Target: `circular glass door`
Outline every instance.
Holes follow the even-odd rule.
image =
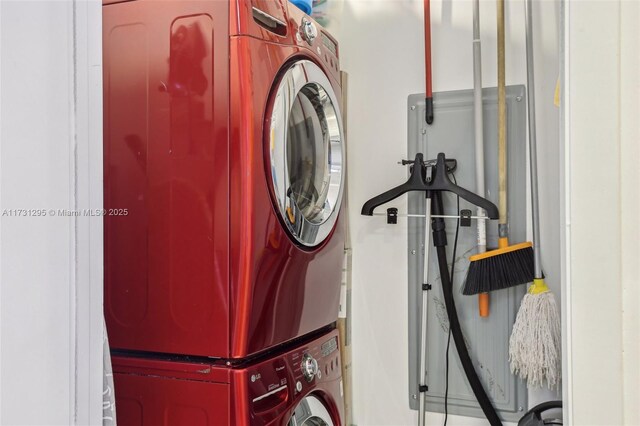
[[[313,396],[306,396],[298,405],[295,410],[293,415],[286,426],[335,426],[327,409],[317,397]]]
[[[268,139],[273,188],[278,211],[289,232],[298,243],[311,247],[322,243],[330,233],[336,221],[342,199],[344,175],[342,125],[337,98],[328,79],[322,70],[311,61],[301,60],[290,66],[284,74],[275,92]]]

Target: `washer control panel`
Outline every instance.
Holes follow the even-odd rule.
[[[301,366],[301,370],[304,377],[310,383],[319,372],[318,367],[318,362],[314,357],[307,353],[305,353],[302,358]]]
[[[249,393],[249,401],[253,415],[260,419],[266,424],[275,419],[280,412],[286,409],[286,402],[307,394],[319,384],[328,381],[339,380],[341,376],[337,331],[332,331],[329,335],[315,340],[275,358],[258,363],[248,368],[239,370],[237,374],[242,374],[247,382]]]
[[[287,357],[290,363],[291,369],[294,375],[294,380],[305,385],[300,389],[296,386],[296,393],[300,393],[308,386],[312,386],[319,381],[330,380],[338,378],[341,374],[337,332],[336,335],[315,342],[297,351],[290,353]]]

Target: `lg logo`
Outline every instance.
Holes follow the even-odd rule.
[[[261,377],[262,376],[258,373],[259,374],[253,374],[251,377],[251,382],[254,382],[260,379]]]

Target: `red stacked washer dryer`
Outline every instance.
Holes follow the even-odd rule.
[[[344,237],[340,211],[345,173],[337,42],[312,19],[285,0],[103,1],[104,143],[105,206],[128,214],[105,217],[105,314],[114,357],[119,424],[293,424],[293,413],[318,401],[330,415],[328,425],[341,423],[338,385],[324,386],[321,369],[335,357],[333,324],[338,310]],[[304,376],[303,382],[296,377],[294,363]],[[339,368],[330,377],[339,381]]]
[[[322,426],[343,424],[342,385],[337,330],[333,331],[273,356],[252,362],[245,366],[232,368],[209,361],[148,359],[114,355],[113,360],[117,403],[116,408],[118,425],[182,425],[186,426],[209,425],[261,425]]]

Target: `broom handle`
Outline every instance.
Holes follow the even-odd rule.
[[[498,25],[497,30],[498,52],[498,154],[499,176],[499,227],[500,247],[508,245],[506,239],[508,236],[508,231],[507,222],[508,218],[507,211],[507,166],[506,161],[507,157],[506,153],[507,149],[506,144],[506,92],[505,69],[505,31],[504,8],[504,0],[497,0],[497,17]]]
[[[540,234],[538,180],[537,157],[536,123],[535,112],[535,84],[534,71],[533,48],[532,9],[532,4],[531,0],[525,0],[526,53],[527,71],[527,87],[529,130],[530,163],[531,183],[532,221],[534,255],[534,277],[538,279],[543,279],[540,254]]]
[[[479,0],[474,0],[473,5],[473,60],[474,82],[474,110],[476,169],[476,184],[477,194],[483,197],[485,196],[484,148],[483,135],[483,120],[482,87],[481,50],[479,9]],[[486,222],[480,219],[477,223],[477,237],[478,253],[484,253],[486,250]],[[479,316],[484,317],[489,316],[489,293],[478,293]],[[479,217],[485,215],[484,209],[478,207],[477,214]]]

